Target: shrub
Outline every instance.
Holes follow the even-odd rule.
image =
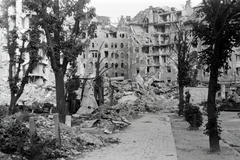
[[[6,116],[8,112],[8,106],[7,105],[3,106],[5,105],[0,105],[0,118]]]
[[[29,130],[23,123],[18,120],[14,118],[11,118],[9,121],[0,123],[0,145],[1,143],[0,150],[1,152],[9,154],[13,154],[17,152],[18,153],[22,154],[24,150],[24,147],[28,145],[29,141],[30,134]]]
[[[203,121],[202,114],[200,110],[197,106],[193,106],[191,103],[187,103],[186,105],[185,103],[185,108],[184,112],[185,120],[190,124],[189,129],[197,129],[202,125]],[[196,115],[196,117],[195,126],[194,124],[194,115]]]

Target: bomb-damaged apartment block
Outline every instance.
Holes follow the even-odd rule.
[[[19,38],[17,41],[19,48],[16,49],[16,52],[15,61],[18,61],[20,54],[19,50],[22,46],[22,42],[21,38],[22,36],[29,28],[33,14],[28,11],[23,9],[22,0],[16,0],[13,4],[13,5],[9,7],[8,12],[9,17],[8,18],[9,26],[9,30],[11,30],[16,27],[18,30],[18,34]],[[30,73],[28,79],[28,83],[32,83],[38,85],[43,85],[47,83],[51,83],[54,79],[54,76],[50,66],[50,62],[44,52],[40,49],[39,52],[39,57],[41,57],[41,60],[36,66]],[[0,81],[0,85],[3,84],[7,84],[8,79],[9,61],[10,60],[9,55],[7,52],[7,30],[4,28],[0,28],[0,41],[1,39],[0,46],[0,75],[1,73]],[[24,60],[24,64],[21,64],[21,68],[20,77],[25,74],[28,65],[29,59],[29,53],[25,52],[24,52],[22,56]],[[17,71],[17,62],[14,67],[13,65],[12,71],[13,69],[14,75]],[[41,39],[41,42],[46,40],[45,36],[42,35],[40,39]],[[25,48],[27,46],[28,42],[28,40],[25,44]],[[2,12],[0,9],[0,14],[2,14]]]
[[[96,73],[96,63],[99,57],[101,62],[100,65],[100,69],[104,76],[109,77],[117,77],[121,76],[127,79],[133,79],[139,74],[142,78],[154,77],[166,83],[172,84],[174,85],[177,80],[177,68],[173,61],[178,59],[171,48],[171,47],[175,45],[174,40],[177,31],[176,27],[176,23],[181,22],[185,22],[190,18],[194,18],[194,8],[190,6],[192,1],[188,0],[182,10],[177,10],[176,8],[162,7],[153,7],[151,6],[144,10],[139,12],[134,18],[121,16],[121,17],[117,26],[111,26],[110,17],[98,16],[93,19],[98,24],[95,37],[89,44],[84,53],[81,54],[78,59],[78,69],[77,74],[81,77],[94,77]],[[240,66],[239,64],[240,60],[240,51],[239,47],[235,47],[229,65],[232,67],[229,70],[223,71],[225,73],[219,79],[220,84],[226,85],[226,91],[231,88],[239,88]],[[16,0],[16,4],[9,9],[9,20],[10,26],[19,28],[19,33],[24,33],[29,27],[33,15],[22,9],[22,0]],[[54,81],[54,76],[49,61],[43,51],[39,51],[39,54],[42,58],[42,60],[36,67],[29,76],[29,82],[38,84],[39,85]],[[0,46],[0,72],[1,76],[0,83],[6,83],[8,78],[8,69],[9,57],[5,49],[7,45],[6,32],[2,27],[0,30],[0,37],[1,41]],[[207,84],[209,79],[209,74],[204,67],[198,71],[198,80]],[[26,69],[29,56],[26,52],[24,54],[25,63],[21,67],[22,72],[19,74],[24,74],[25,69]],[[191,51],[201,51],[201,42],[197,47],[193,47]],[[45,37],[41,35],[41,41],[46,41]],[[186,22],[185,27],[190,27]],[[22,44],[21,39],[18,44]],[[19,51],[17,51],[17,56],[19,55]]]
[[[108,77],[115,77],[122,76],[126,79],[135,77],[139,74],[143,77],[153,77],[170,84],[177,82],[177,68],[172,60],[178,56],[170,49],[174,44],[174,38],[176,31],[177,33],[176,23],[185,20],[194,13],[189,1],[188,0],[183,10],[177,10],[176,8],[162,7],[153,7],[151,6],[143,11],[140,11],[134,18],[121,16],[119,23],[116,27],[111,25],[109,17],[99,16],[96,19],[98,26],[96,32],[96,38],[92,39],[90,45],[80,57],[79,60],[79,69],[78,73],[81,75],[90,75],[94,76],[96,72],[96,64],[99,52],[102,60],[100,69],[107,71],[103,74]]]

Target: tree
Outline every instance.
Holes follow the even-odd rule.
[[[76,60],[79,54],[83,52],[84,48],[88,43],[90,38],[94,38],[94,32],[96,25],[90,21],[95,15],[95,9],[91,7],[87,7],[87,4],[91,1],[87,0],[28,0],[24,0],[24,6],[33,13],[33,17],[31,21],[33,26],[37,27],[43,30],[46,38],[46,44],[45,51],[51,63],[51,67],[53,70],[55,76],[56,94],[57,108],[59,115],[60,122],[64,123],[66,114],[66,104],[64,82],[64,77],[66,73],[67,67],[69,63]]]
[[[174,63],[176,65],[178,72],[177,76],[178,75],[179,95],[179,109],[178,113],[179,115],[183,115],[184,101],[184,87],[190,85],[192,81],[192,78],[194,81],[194,76],[190,74],[196,71],[192,68],[197,64],[196,53],[191,51],[191,48],[194,42],[196,42],[196,38],[191,36],[192,34],[191,28],[187,27],[185,26],[187,26],[186,22],[181,21],[177,23],[175,23],[177,30],[175,33],[174,43],[175,44],[170,47],[177,56],[172,56],[177,58],[176,59],[172,58],[171,59]]]
[[[203,47],[204,47],[200,53],[200,58],[204,65],[206,65],[209,72],[210,72],[210,76],[208,90],[207,111],[208,117],[208,121],[206,125],[206,132],[209,136],[210,151],[220,151],[219,138],[220,140],[220,129],[218,125],[217,116],[217,111],[215,102],[215,98],[216,92],[219,87],[217,81],[218,83],[218,78],[221,74],[221,69],[229,69],[228,61],[233,51],[232,49],[236,43],[237,38],[238,39],[240,31],[240,0],[204,0],[202,4],[196,9],[196,20],[193,21],[193,30],[195,35],[198,36],[202,43]]]
[[[38,56],[38,51],[40,47],[40,42],[39,38],[40,38],[38,30],[36,29],[29,30],[28,32],[30,39],[29,41],[28,40],[26,35],[27,33],[19,34],[17,26],[10,26],[9,21],[10,17],[9,12],[9,8],[11,7],[15,7],[16,5],[16,1],[14,0],[4,0],[1,5],[1,8],[3,12],[0,23],[2,28],[6,30],[7,43],[7,47],[6,49],[9,56],[9,74],[8,79],[10,90],[11,95],[9,111],[7,112],[12,115],[15,111],[15,109],[17,101],[23,93],[25,85],[28,83],[28,77],[29,75],[41,59],[42,58]],[[29,58],[28,66],[22,77],[20,75],[22,64],[25,62],[24,55],[27,51],[28,52],[30,57]],[[18,40],[22,40],[22,44],[21,47],[19,47]],[[29,42],[27,48],[25,46],[27,41]],[[21,53],[19,54],[17,53],[17,49]]]

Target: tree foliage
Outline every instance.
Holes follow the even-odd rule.
[[[202,5],[197,9],[196,16],[198,21],[192,22],[194,29],[194,34],[198,36],[201,40],[202,44],[204,47],[200,53],[200,57],[202,64],[207,66],[209,71],[211,66],[215,67],[219,69],[222,68],[229,69],[228,61],[233,51],[232,47],[236,46],[236,43],[239,38],[240,34],[240,18],[239,14],[240,10],[240,0],[234,0],[226,1],[222,0],[220,1],[212,0],[204,1]],[[221,52],[218,52],[217,57],[213,51],[214,46],[215,48],[216,42]]]
[[[217,118],[217,111],[215,101],[215,97],[218,87],[218,78],[221,74],[221,69],[229,69],[229,61],[233,52],[233,47],[236,46],[237,40],[239,39],[240,27],[240,0],[204,0],[202,4],[196,9],[196,19],[192,22],[194,34],[201,40],[203,46],[199,56],[201,60],[203,65],[207,66],[207,69],[210,73],[207,108],[208,118],[208,122],[206,126],[206,132],[209,136],[210,151],[220,151],[219,138],[220,140]]]
[[[86,5],[91,1],[87,0],[28,0],[24,0],[24,5],[33,15],[31,21],[33,26],[40,29],[45,33],[42,35],[46,37],[45,50],[44,50],[46,54],[50,60],[51,64],[51,68],[53,69],[55,76],[56,88],[57,108],[59,113],[60,121],[64,123],[66,114],[65,105],[66,101],[65,100],[64,77],[66,73],[67,67],[71,62],[75,62],[79,54],[83,52],[85,47],[88,45],[90,39],[94,37],[94,31],[97,25],[90,20],[95,16],[95,9]]]
[[[171,48],[176,55],[175,65],[177,66],[178,72],[179,96],[179,115],[183,115],[183,110],[184,104],[183,106],[184,101],[183,96],[184,87],[187,86],[194,85],[193,83],[197,82],[196,81],[196,66],[198,61],[197,60],[196,52],[191,51],[192,46],[194,41],[195,43],[196,41],[195,37],[192,36],[192,32],[190,28],[186,26],[189,26],[189,24],[183,21],[181,21],[177,23],[176,22],[175,26],[177,30],[175,33],[174,38],[174,43]]]
[[[42,58],[38,56],[38,51],[41,46],[40,47],[39,33],[36,28],[31,30],[27,31],[29,33],[20,33],[17,27],[18,26],[10,26],[9,19],[10,19],[9,10],[10,7],[16,7],[16,1],[14,0],[4,0],[1,5],[2,13],[2,15],[0,20],[0,24],[3,30],[5,31],[7,39],[7,45],[6,50],[9,56],[9,73],[8,80],[10,88],[11,96],[9,111],[9,115],[10,114],[14,113],[15,109],[15,106],[17,101],[23,93],[25,85],[28,83],[28,77],[29,75],[36,66],[41,59]],[[28,63],[28,67],[27,67],[25,72],[22,72],[24,76],[21,76],[22,66],[23,63]],[[26,62],[24,56],[26,52],[28,52],[30,56],[28,62]],[[18,41],[22,41],[22,44],[19,44]],[[27,34],[29,34],[30,39],[29,40]],[[28,42],[27,48],[26,46],[25,46],[27,42]]]

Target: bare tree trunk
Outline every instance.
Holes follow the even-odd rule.
[[[218,115],[215,101],[216,97],[216,91],[218,79],[218,69],[220,68],[217,63],[213,61],[211,66],[210,67],[210,77],[208,89],[208,95],[207,108],[208,120],[207,129],[209,132],[209,138],[210,150],[214,152],[216,151],[220,151],[220,147],[219,140],[220,140],[218,128],[218,120],[217,122]],[[218,59],[218,57],[220,53],[219,45],[216,41],[215,44],[213,46],[213,53],[215,58],[213,59]]]
[[[59,115],[59,120],[61,123],[65,123],[66,111],[67,113],[66,108],[66,104],[65,95],[64,90],[65,92],[64,85],[64,76],[60,71],[55,73],[56,89],[56,94],[57,108]]]
[[[184,91],[184,86],[180,84],[179,85],[179,110],[178,115],[180,115],[178,116],[183,115],[184,102],[183,91],[184,93],[183,89]]]
[[[207,109],[208,117],[208,123],[210,127],[209,132],[209,138],[210,150],[213,151],[220,151],[220,147],[219,142],[220,139],[218,131],[218,127],[217,116],[218,116],[216,107],[215,100],[216,91],[215,89],[217,85],[217,79],[218,77],[214,74],[213,70],[210,74],[209,88],[208,95]]]
[[[13,92],[12,94],[11,92],[11,97],[9,109],[8,114],[10,115],[15,113],[15,109],[16,103],[17,99],[16,101],[16,97]]]

